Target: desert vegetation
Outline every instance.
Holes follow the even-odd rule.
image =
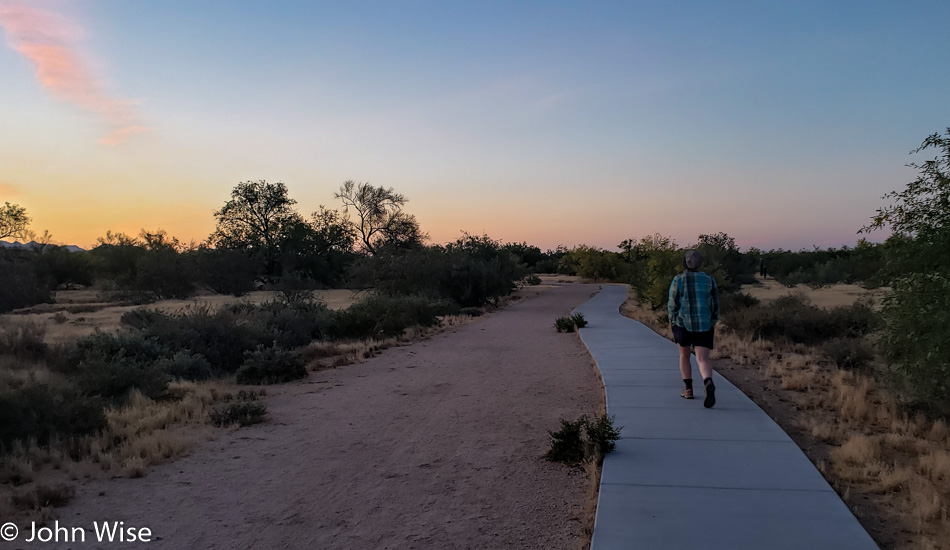
[[[812,458],[853,507],[855,494],[874,502],[875,518],[896,523],[917,542],[945,540],[950,503],[947,416],[950,412],[950,319],[950,235],[947,223],[950,188],[950,128],[945,135],[932,134],[912,154],[938,151],[935,159],[909,165],[918,175],[904,190],[893,192],[862,233],[888,228],[894,233],[881,244],[860,239],[854,247],[804,250],[739,250],[734,238],[724,233],[703,233],[685,247],[660,234],[623,240],[613,251],[583,245],[544,252],[526,243],[500,243],[488,237],[465,234],[454,242],[431,246],[415,218],[403,210],[409,200],[391,189],[348,181],[335,194],[343,209],[320,208],[308,217],[299,214],[283,183],[241,182],[215,216],[217,227],[205,242],[184,244],[159,229],[134,236],[108,231],[90,251],[77,251],[53,244],[48,234],[26,247],[0,250],[0,312],[8,312],[0,329],[0,410],[7,421],[0,428],[0,477],[16,491],[0,507],[43,506],[68,498],[68,487],[31,483],[39,470],[78,471],[71,464],[93,463],[100,468],[140,476],[150,464],[188,452],[187,426],[251,424],[267,417],[258,386],[300,379],[311,369],[340,365],[418,327],[433,327],[451,315],[477,315],[521,285],[539,283],[537,272],[624,283],[632,290],[624,312],[666,333],[666,295],[686,248],[699,249],[722,294],[722,321],[716,356],[750,368],[746,391],[761,400],[773,395],[795,411],[784,427],[813,447]],[[110,307],[124,307],[117,329],[51,339],[51,330]],[[3,237],[33,237],[25,210],[8,202],[0,212]],[[313,293],[330,287],[361,293],[346,307],[330,307]],[[212,306],[197,300],[172,310],[157,301],[223,295],[230,297]],[[584,325],[583,318],[557,318],[555,328],[569,332]],[[94,293],[99,303],[68,303],[68,292]],[[591,421],[563,425],[579,434]],[[264,288],[269,298],[249,299]]]
[[[853,249],[799,251],[748,251],[727,267],[714,259],[707,267],[723,283],[722,321],[714,357],[729,359],[720,370],[782,423],[885,548],[939,548],[950,538],[950,480],[947,459],[950,455],[948,372],[947,298],[948,250],[947,206],[950,193],[950,128],[945,136],[930,135],[913,154],[936,148],[940,156],[920,164],[910,164],[920,175],[903,190],[885,196],[894,203],[881,209],[862,232],[890,226],[895,234],[879,246],[863,240]],[[621,254],[584,250],[582,256],[600,255],[600,266],[611,266],[606,273],[623,273],[633,290],[623,312],[669,337],[661,290],[672,276],[672,241],[654,236],[638,243],[648,252],[645,265],[624,267],[624,256],[639,246],[625,240]],[[789,290],[784,295],[761,291],[768,276]],[[723,238],[716,239],[720,254],[736,253]],[[693,248],[709,247],[709,237],[701,236]],[[831,284],[848,288],[834,295]],[[645,280],[636,278],[643,273],[653,274]],[[597,265],[588,259],[578,266]]]
[[[137,236],[108,232],[91,251],[77,251],[51,244],[49,237],[25,247],[0,250],[0,312],[11,312],[0,319],[0,481],[6,489],[0,499],[1,509],[32,508],[42,516],[47,506],[66,500],[42,497],[51,492],[49,479],[64,485],[94,468],[135,477],[143,475],[149,466],[185,454],[207,424],[232,428],[264,421],[268,413],[260,386],[294,381],[311,371],[360,360],[401,337],[461,316],[475,316],[525,283],[530,270],[522,258],[544,256],[529,245],[503,245],[486,236],[466,235],[447,245],[428,245],[414,218],[402,210],[408,199],[390,189],[347,181],[338,192],[344,211],[321,208],[307,219],[297,213],[284,185],[261,181],[239,183],[216,216],[217,228],[204,243],[183,244],[163,231],[143,231]],[[25,227],[30,222],[23,209],[10,204],[3,209],[5,236],[34,237]],[[351,298],[332,307],[322,299],[330,286]]]
[[[547,460],[575,465],[593,462],[599,466],[605,455],[613,451],[616,446],[616,441],[620,439],[622,427],[615,427],[614,418],[604,414],[593,419],[583,416],[574,421],[561,419],[561,429],[556,431],[548,431],[551,438],[551,445],[545,456]]]

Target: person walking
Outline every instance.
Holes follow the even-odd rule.
[[[679,347],[679,366],[686,389],[680,395],[686,399],[693,399],[691,353],[691,347],[695,349],[698,366],[704,382],[705,394],[704,406],[709,409],[715,405],[715,386],[712,379],[712,368],[709,361],[709,356],[714,344],[714,329],[719,317],[719,301],[718,290],[715,279],[704,272],[699,271],[702,261],[702,255],[696,250],[689,250],[685,252],[684,263],[686,270],[677,275],[670,286],[668,304],[668,313],[674,338]]]

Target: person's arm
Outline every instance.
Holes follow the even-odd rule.
[[[679,284],[678,286],[679,277],[676,277],[672,282],[669,290],[668,307],[668,315],[671,326],[678,314],[680,309],[679,290]]]

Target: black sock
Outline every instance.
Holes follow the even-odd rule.
[[[710,377],[708,378],[704,378],[704,386],[709,386],[711,383],[712,385],[712,378]]]
[[[683,379],[684,382],[686,386],[686,388],[692,390],[692,380],[691,378],[689,379]]]

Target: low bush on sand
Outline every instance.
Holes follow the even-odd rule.
[[[558,332],[574,332],[578,329],[586,326],[587,322],[582,313],[578,312],[568,316],[560,317],[555,320],[554,326]]]
[[[0,393],[0,418],[4,418],[0,425],[0,449],[8,449],[17,441],[33,440],[40,445],[47,445],[55,434],[68,437],[93,433],[105,427],[105,419],[102,402],[97,398],[82,394],[76,387],[66,384],[43,383],[45,384],[29,384],[17,390]]]
[[[259,400],[256,394],[250,392],[240,391],[236,400],[216,407],[208,414],[213,425],[224,427],[236,424],[243,427],[263,422],[267,414],[267,406]]]
[[[307,373],[305,366],[299,355],[275,344],[269,347],[260,346],[255,350],[246,354],[246,359],[236,373],[236,381],[240,384],[271,384],[287,382],[305,377]]]
[[[547,460],[569,464],[578,464],[606,454],[614,450],[616,440],[620,439],[620,428],[614,428],[613,419],[605,414],[591,421],[586,415],[574,421],[561,419],[561,428],[558,432],[548,431],[552,439],[550,450],[544,455]]]

